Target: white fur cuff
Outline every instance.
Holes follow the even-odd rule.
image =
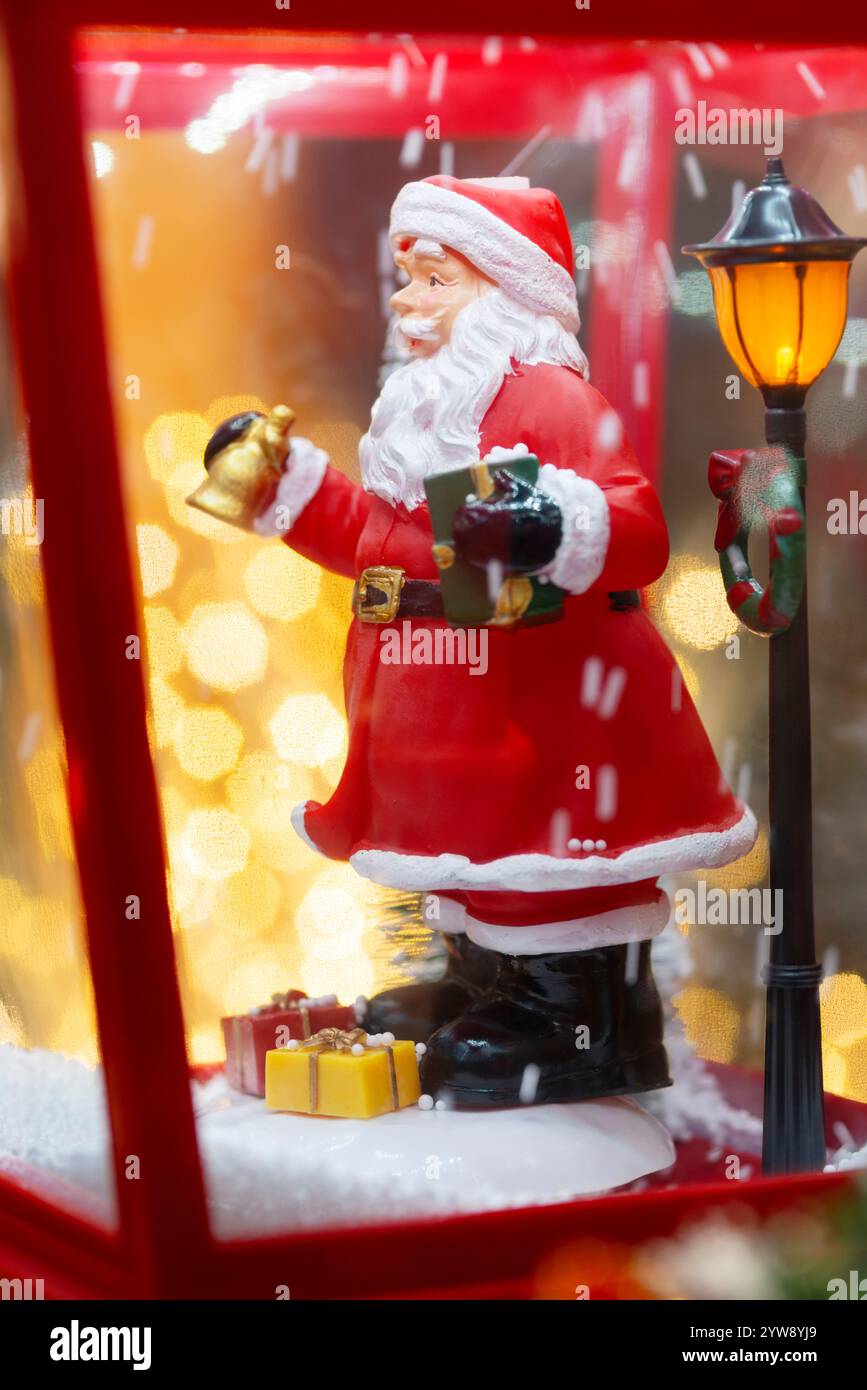
[[[469,939],[482,948],[504,954],[520,956],[576,952],[651,939],[663,930],[670,916],[671,906],[666,894],[662,893],[656,902],[615,909],[584,918],[524,927],[490,924],[467,915],[467,932]]]
[[[558,503],[562,514],[562,538],[554,559],[542,572],[563,589],[574,594],[584,594],[596,580],[603,570],[610,540],[610,513],[604,493],[595,482],[568,469],[546,464],[539,469],[538,485]]]
[[[264,537],[282,536],[289,532],[307,505],[318,491],[324,479],[329,460],[328,455],[309,440],[302,437],[293,437],[286,470],[281,477],[274,502],[269,507],[253,524],[256,533]]]
[[[467,929],[466,922],[466,909],[462,903],[446,896],[431,893],[426,895],[423,904],[424,921],[436,931],[453,935],[465,933]]]

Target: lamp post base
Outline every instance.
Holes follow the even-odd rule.
[[[765,1176],[821,1171],[826,1162],[818,988],[822,974],[820,965],[790,966],[769,964],[763,975],[767,988],[762,1172]]]

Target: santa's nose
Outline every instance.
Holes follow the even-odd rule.
[[[402,315],[413,311],[417,306],[417,285],[410,283],[397,291],[390,297],[390,307],[392,312]]]

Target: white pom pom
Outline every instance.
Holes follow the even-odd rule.
[[[434,1099],[429,1095],[423,1094],[419,1097],[418,1104],[419,1109],[426,1111],[432,1110],[434,1107]]]
[[[381,1043],[389,1045],[393,1044],[395,1041],[395,1035],[389,1031],[385,1031],[380,1036]]]
[[[291,1050],[293,1051],[298,1049],[299,1043],[297,1039],[288,1039],[285,1045],[286,1050]]]
[[[421,1042],[415,1044],[415,1051],[417,1058],[425,1055],[427,1048],[425,1043]]]
[[[359,1056],[364,1054],[365,1050],[364,1046],[360,1043],[354,1043],[351,1048],[351,1054],[355,1056]]]

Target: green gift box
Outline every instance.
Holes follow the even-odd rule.
[[[532,625],[556,620],[562,616],[565,592],[552,582],[546,582],[535,576],[504,576],[497,594],[491,592],[488,571],[460,559],[453,540],[454,515],[470,496],[485,498],[497,489],[499,477],[504,471],[531,485],[538,480],[539,462],[535,455],[523,454],[500,459],[494,464],[481,463],[428,477],[424,481],[434,537],[434,557],[439,567],[445,616],[450,625],[459,627]]]

